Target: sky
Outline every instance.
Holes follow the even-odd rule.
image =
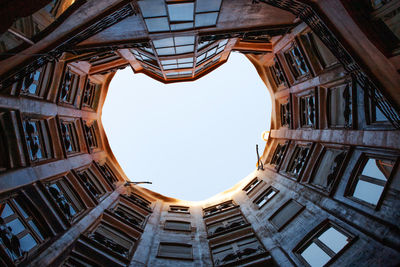
[[[260,156],[266,144],[262,139],[262,132],[270,129],[271,109],[271,100],[268,91],[251,62],[243,54],[231,53],[228,61],[212,72],[196,81],[164,84],[143,74],[134,74],[130,68],[118,71],[111,82],[102,112],[102,123],[108,138],[111,149],[125,173],[131,181],[150,181],[154,184],[142,186],[169,197],[192,201],[204,200],[230,188],[251,173],[256,167],[257,160],[255,145],[259,144]]]

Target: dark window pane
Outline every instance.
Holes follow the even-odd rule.
[[[292,199],[290,202],[286,203],[284,207],[283,208],[279,210],[279,212],[274,214],[270,219],[273,224],[279,229],[280,229],[295,216],[296,216],[299,211],[304,207]]]

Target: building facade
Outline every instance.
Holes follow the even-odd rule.
[[[400,173],[399,169],[400,143],[400,5],[399,1],[289,0],[140,0],[136,1],[116,0],[41,0],[34,3],[16,0],[2,7],[0,49],[0,266],[328,266],[398,266],[400,262]],[[256,68],[273,100],[271,129],[257,169],[227,191],[201,202],[178,200],[125,182],[129,181],[111,151],[100,117],[109,84],[117,70],[128,67],[164,83],[190,81],[200,78],[225,63],[233,51],[244,53]]]

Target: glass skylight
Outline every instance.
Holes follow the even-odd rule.
[[[191,29],[194,27],[212,27],[216,25],[221,5],[221,0],[205,0],[189,1],[182,3],[166,3],[162,0],[142,0],[138,2],[143,17],[149,33],[158,32],[175,31]]]

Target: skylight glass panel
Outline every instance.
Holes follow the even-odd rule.
[[[165,6],[164,1],[165,0],[147,0],[145,1],[139,1],[138,3],[141,10],[142,16],[146,18],[151,17],[156,17],[165,16],[167,15]]]
[[[216,47],[210,50],[206,53],[206,57],[208,58],[212,56],[216,53],[217,48]]]
[[[173,31],[177,31],[182,30],[192,29],[194,25],[193,22],[189,22],[187,23],[183,23],[173,24],[169,25],[171,26],[171,30]]]
[[[168,20],[166,17],[163,17],[159,18],[155,18],[145,19],[146,24],[149,32],[154,32],[169,31],[169,25]]]
[[[155,48],[168,47],[174,46],[173,40],[172,36],[171,38],[166,38],[157,40],[153,40],[153,43]]]
[[[178,54],[189,53],[194,51],[194,45],[189,45],[185,46],[180,46],[176,47],[176,53]]]
[[[193,63],[184,63],[182,64],[178,64],[178,67],[181,68],[192,68],[193,67]]]
[[[181,58],[177,60],[179,64],[180,63],[193,63],[193,58],[191,57],[189,58]]]
[[[175,40],[175,45],[179,46],[181,45],[185,45],[194,44],[195,37],[193,36],[179,36],[174,38]]]
[[[195,19],[195,26],[198,27],[214,26],[216,23],[218,15],[218,12],[214,12],[210,13],[206,13],[196,14]]]
[[[227,44],[228,40],[229,39],[225,39],[221,41],[220,40],[219,47],[225,46]]]
[[[219,11],[220,9],[221,4],[221,0],[197,0],[196,7],[196,11],[197,13],[202,12]]]
[[[164,70],[177,69],[178,68],[177,64],[173,64],[171,65],[164,65],[163,68]]]
[[[206,42],[202,42],[198,44],[198,50],[199,50],[211,43],[211,41],[204,41]]]
[[[171,60],[162,60],[161,63],[162,65],[175,64],[177,63],[177,60],[175,59]]]
[[[168,48],[164,48],[156,49],[159,56],[160,55],[171,55],[175,54],[175,49],[172,47]]]
[[[217,49],[217,54],[221,52],[225,49],[225,46],[221,47]]]
[[[147,51],[149,53],[153,54],[154,53],[152,49],[151,48],[143,47],[143,50]]]
[[[168,5],[168,9],[169,17],[171,22],[176,21],[193,21],[194,7],[194,3],[184,3],[180,4],[170,4]]]
[[[203,53],[203,54],[197,57],[197,61],[198,63],[205,59],[205,53]]]

